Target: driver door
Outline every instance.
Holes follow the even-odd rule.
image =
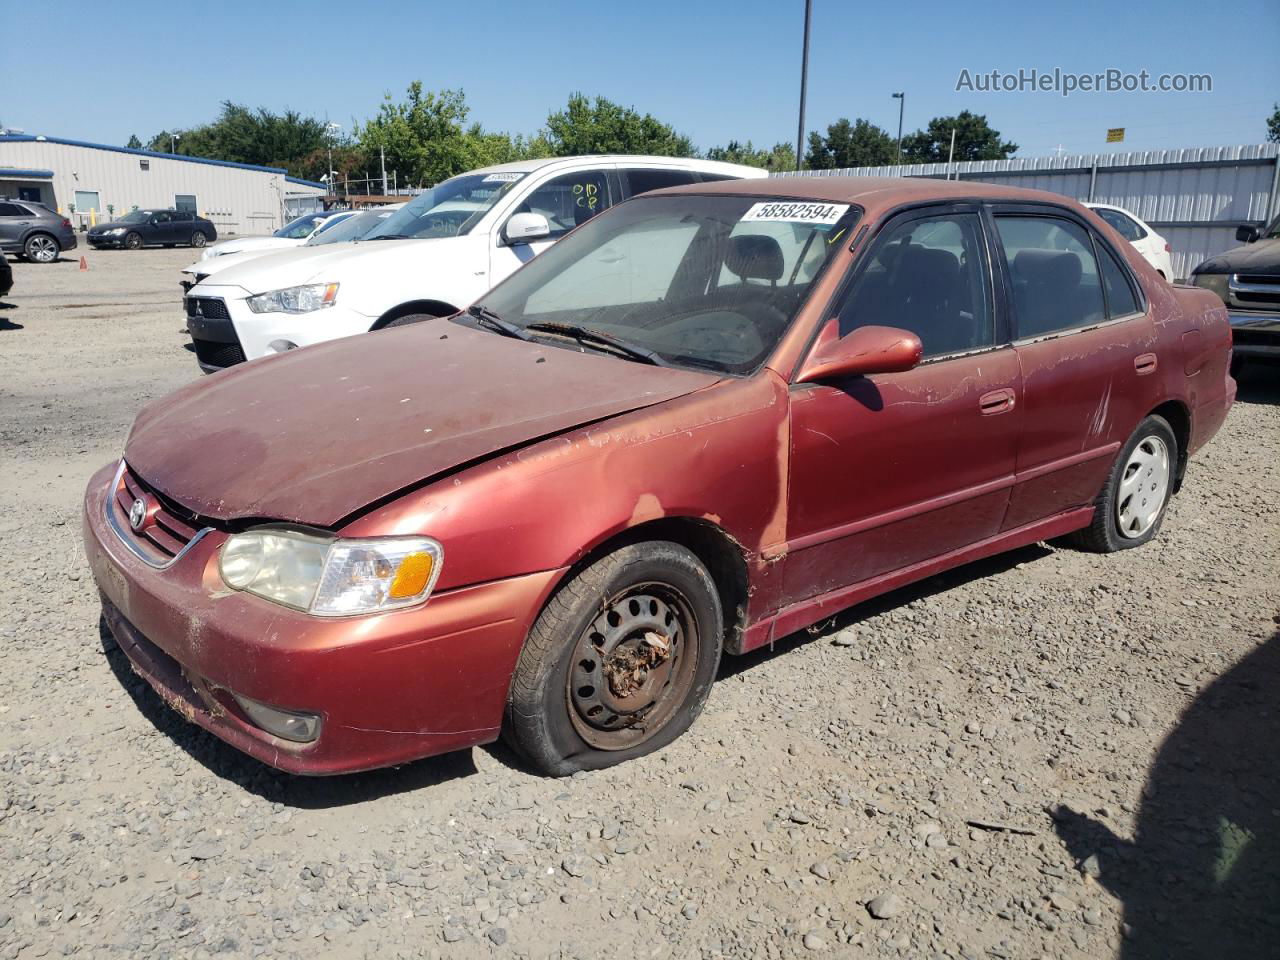
[[[491,249],[489,287],[494,286],[546,249],[572,229],[613,204],[618,194],[613,173],[609,168],[598,167],[579,170],[555,176],[534,187],[508,215],[506,219],[518,213],[539,213],[546,217],[552,232],[545,238],[530,242],[508,243],[505,238],[505,222],[494,234]]]
[[[924,349],[922,364],[906,372],[859,376],[791,387],[791,476],[788,498],[788,554],[784,576],[784,604],[799,601],[923,562],[998,534],[1010,499],[1017,447],[1021,382],[1018,359],[1009,342],[1006,317],[996,307],[987,239],[979,211],[973,204],[917,209],[887,223],[836,304],[834,334],[841,337],[862,326],[877,325],[906,329],[919,335]]]

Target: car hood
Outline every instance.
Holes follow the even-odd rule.
[[[1196,273],[1234,273],[1239,272],[1273,274],[1280,274],[1280,239],[1264,239],[1228,251],[1207,260],[1196,269]]]
[[[362,241],[301,247],[284,254],[251,258],[219,273],[217,283],[239,287],[251,293],[317,282],[340,282],[349,276],[348,271],[360,271],[367,262],[376,258],[376,269],[381,276],[401,270],[421,270],[427,257],[431,257],[431,267],[448,267],[450,261],[446,259],[454,250],[462,257],[468,236],[456,238]]]
[[[206,277],[224,272],[250,261],[285,256],[301,252],[301,244],[282,247],[251,248],[228,252],[221,255],[199,260],[183,269],[182,273],[194,276]]]
[[[111,222],[102,223],[90,228],[88,232],[89,235],[97,235],[116,228],[135,228],[146,226],[146,224],[132,223],[127,223],[119,221],[109,221]]]
[[[209,249],[217,257],[249,251],[262,251],[274,249],[282,249],[300,245],[305,241],[301,239],[271,236],[257,236],[240,238],[223,241],[213,245]]]
[[[714,374],[666,368],[512,339],[442,319],[325,343],[245,364],[203,379],[148,405],[136,419],[124,456],[136,474],[162,494],[202,516],[217,520],[272,519],[331,527],[371,503],[466,464],[575,427],[676,398],[718,381]]]

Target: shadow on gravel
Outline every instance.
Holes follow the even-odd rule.
[[[1237,380],[1238,391],[1237,400],[1241,402],[1280,405],[1280,363],[1253,361],[1249,361],[1241,372],[1241,376]],[[1280,946],[1276,952],[1280,956]]]
[[[1035,561],[1051,555],[1053,550],[1040,544],[1032,545],[970,563],[887,593],[844,610],[807,629],[785,636],[774,643],[740,656],[727,656],[722,659],[718,675],[719,680],[734,676],[761,663],[783,655],[807,643],[893,609],[904,606],[916,600],[1005,572],[1019,565]]]
[[[0,317],[0,331],[20,330],[25,329],[24,325],[10,321],[6,318]],[[0,308],[6,305],[0,304]]]
[[[1057,831],[1077,859],[1096,858],[1100,882],[1123,902],[1128,933],[1120,955],[1123,960],[1280,957],[1280,635],[1279,631],[1204,690],[1187,709],[1159,749],[1145,786],[1134,841],[1119,839],[1104,823],[1062,807],[1054,812]]]
[[[126,655],[120,650],[104,620],[99,621],[100,641],[109,667],[142,715],[162,734],[215,775],[269,801],[303,809],[319,809],[345,806],[421,789],[478,773],[471,752],[463,751],[415,762],[401,767],[333,777],[304,777],[283,773],[237,751],[194,724],[188,722],[166,704],[144,680],[134,673]]]

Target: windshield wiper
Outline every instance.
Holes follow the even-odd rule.
[[[401,234],[383,234],[379,235],[362,238],[371,241],[376,240],[387,240],[406,239],[411,238],[407,235]]]
[[[483,305],[476,304],[467,308],[467,314],[485,326],[504,335],[527,341],[532,339],[530,334],[522,327],[503,318]]]
[[[536,322],[526,325],[525,330],[546,332],[565,336],[576,340],[580,343],[589,342],[610,348],[632,359],[660,366],[667,366],[666,362],[659,354],[652,350],[605,333],[578,325],[555,322]]]

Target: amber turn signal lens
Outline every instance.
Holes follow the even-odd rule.
[[[433,557],[428,553],[420,551],[406,555],[401,562],[389,589],[388,599],[401,599],[418,596],[424,590],[430,580],[433,568]]]

